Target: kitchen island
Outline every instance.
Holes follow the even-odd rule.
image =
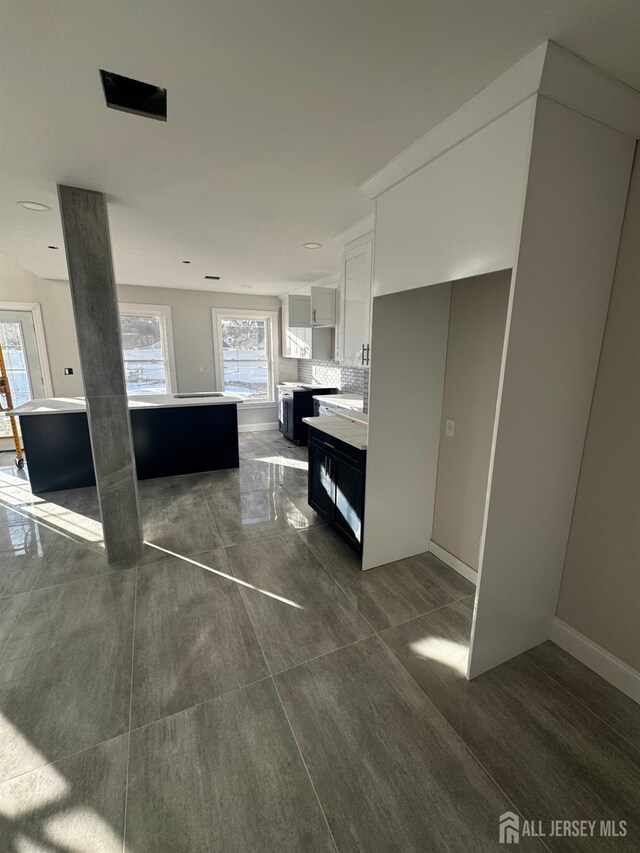
[[[242,402],[241,398],[222,392],[133,396],[128,398],[138,480],[238,467],[239,463],[237,405]],[[35,399],[13,410],[19,418],[32,492],[37,493],[96,485],[85,399],[80,397]]]

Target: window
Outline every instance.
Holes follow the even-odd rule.
[[[175,386],[175,373],[173,357],[170,310],[168,306],[160,306],[120,304],[119,309],[126,386],[128,395],[171,394]]]
[[[24,303],[0,301],[0,339],[14,407],[18,407],[32,399],[43,398],[52,395],[41,310],[39,303]],[[12,436],[11,423],[7,416],[0,414],[0,450],[7,450],[10,445],[6,438]],[[6,405],[5,397],[0,397],[0,405]],[[16,418],[16,424],[20,430],[20,421]]]
[[[14,408],[33,399],[27,366],[25,349],[21,326],[20,322],[10,322],[0,321],[0,343],[2,347],[6,371],[11,391]],[[8,417],[2,416],[0,420],[0,437],[12,436],[11,424]],[[6,406],[6,401],[3,397],[0,403]]]
[[[219,386],[225,391],[243,398],[249,402],[273,402],[275,398],[274,366],[275,334],[277,312],[213,310],[213,315],[217,354],[216,369]]]

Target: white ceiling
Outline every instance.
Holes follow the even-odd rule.
[[[49,278],[67,278],[55,187],[60,182],[103,191],[108,195],[116,278],[120,283],[234,291],[249,283],[256,293],[280,293],[338,270],[340,249],[331,236],[371,212],[371,203],[358,192],[359,183],[548,37],[640,90],[640,5],[638,0],[233,0],[58,0],[0,0],[0,252],[38,275]],[[105,108],[98,72],[99,67],[168,88],[168,120],[166,124]],[[30,213],[15,204],[24,198],[52,205],[51,213]],[[322,250],[304,250],[302,242],[323,242]],[[221,282],[203,282],[204,274],[222,275]]]

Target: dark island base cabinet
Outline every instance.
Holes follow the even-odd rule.
[[[356,552],[362,554],[366,463],[366,452],[336,439],[313,427],[309,427],[309,458],[308,503],[328,525],[332,527]]]
[[[138,480],[239,467],[237,405],[220,405],[210,406],[182,406],[152,409],[130,409],[133,442]],[[21,427],[32,492],[37,493],[96,485],[87,417],[85,412],[27,415],[20,416]]]

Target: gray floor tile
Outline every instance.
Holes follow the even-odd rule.
[[[132,726],[136,727],[192,706],[268,675],[268,670],[236,582],[229,579],[230,572],[224,549],[197,556],[198,563],[211,567],[211,571],[179,558],[139,569],[136,605],[132,714]]]
[[[200,486],[197,474],[190,475],[185,475],[139,480],[138,485],[140,499],[157,498],[165,498],[178,495],[190,494],[195,492],[200,496],[199,490]]]
[[[198,553],[219,547],[221,543],[216,526],[204,501],[200,494],[193,493],[182,495],[174,495],[167,498],[141,499],[141,509],[143,520],[145,540],[168,551],[184,555]]]
[[[236,487],[243,493],[283,487],[298,490],[307,486],[307,462],[283,455],[269,447],[256,453],[253,458],[241,458],[239,468],[220,471],[208,472],[198,475],[199,482],[207,495],[225,488]]]
[[[6,473],[0,469],[0,502],[3,506],[16,508],[29,506],[38,503],[40,499],[32,493],[27,476],[21,477],[17,477],[11,473]]]
[[[205,489],[207,501],[225,547],[255,539],[272,536],[293,529],[304,529],[310,524],[306,518],[292,502],[275,489],[244,492],[236,487],[211,492]]]
[[[39,589],[88,578],[100,574],[124,570],[134,567],[136,563],[109,563],[104,550],[98,547],[88,547],[60,534],[56,539],[46,555],[42,567],[32,589]]]
[[[485,853],[498,848],[498,817],[511,806],[434,707],[376,636],[274,677],[339,850],[344,851],[416,851],[452,851]]]
[[[430,552],[425,552],[407,559],[421,568],[430,578],[447,592],[452,598],[458,599],[475,594],[475,585],[455,571]]]
[[[432,579],[432,572],[425,569],[422,563],[412,558],[365,571],[361,571],[359,557],[332,531],[326,527],[316,527],[300,535],[374,628],[378,630],[403,622],[452,602],[455,598]]]
[[[600,838],[546,839],[551,851],[626,851],[637,850],[640,837],[640,753],[550,679],[523,654],[468,683],[465,676],[471,614],[458,603],[385,632],[381,636],[513,802],[529,818],[539,820],[566,819],[627,820],[629,836],[605,841]]]
[[[58,515],[77,525],[79,529],[98,530],[96,523],[101,523],[101,518],[96,487],[86,487],[81,488],[42,493],[36,497],[43,501],[47,511],[52,516]]]
[[[197,477],[200,485],[204,492],[233,487],[238,487],[240,482],[240,468],[233,468],[231,469],[223,469],[215,471],[198,473]]]
[[[30,591],[42,566],[42,557],[21,557],[0,555],[0,598]]]
[[[0,459],[0,641],[8,639],[0,670],[0,832],[24,850],[121,850],[126,753],[130,684],[134,680],[133,725],[172,715],[135,730],[132,739],[128,851],[332,850],[328,832],[271,680],[256,681],[267,674],[262,649],[273,671],[295,667],[275,676],[341,851],[498,850],[497,816],[511,806],[442,717],[446,717],[516,805],[531,819],[628,819],[628,839],[548,839],[551,851],[637,850],[640,833],[637,790],[640,786],[638,706],[549,642],[470,683],[464,678],[474,588],[429,553],[363,574],[358,557],[319,521],[306,500],[307,448],[297,448],[274,431],[240,434],[241,468],[140,483],[147,535],[161,547],[145,546],[141,569],[114,571],[102,562],[102,531],[95,487],[32,496],[26,474]],[[358,608],[377,627],[415,681],[373,637]],[[138,583],[134,678],[131,672],[135,575]],[[231,559],[227,564],[216,522]],[[167,550],[190,557],[174,560]]]
[[[45,556],[56,537],[46,526],[39,524],[26,514],[19,513],[0,506],[0,597],[22,593],[30,590],[43,564]]]
[[[640,749],[640,705],[618,690],[550,640],[526,652],[526,656],[569,692],[588,707],[637,748]]]
[[[475,594],[461,599],[459,599],[459,603],[468,610],[472,615],[474,610],[475,598]]]
[[[131,738],[130,774],[127,816],[127,850],[160,853],[252,853],[256,851],[289,851],[293,853],[334,850],[324,821],[272,683],[268,680],[231,693],[133,732]]]
[[[3,840],[3,850],[14,850],[23,853],[42,853],[46,851],[98,851],[102,853],[122,853],[123,838],[128,737],[125,735],[28,773],[0,785],[0,836]]]
[[[28,593],[21,593],[10,597],[0,598],[0,654],[12,630],[16,620],[23,608],[28,598]]]
[[[0,742],[4,743],[0,756],[0,779],[6,779],[121,734],[128,728],[135,569],[32,592],[14,627],[0,664]]]
[[[370,627],[314,556],[294,533],[228,548],[229,561],[234,575],[245,583],[241,590],[272,673],[345,645],[370,634]]]
[[[362,572],[362,562],[360,556],[351,548],[333,531],[326,526],[308,533],[300,532],[302,539],[317,557],[325,568],[334,576],[338,574],[346,578],[345,585],[348,592],[353,592],[352,588],[357,589],[358,580]]]
[[[308,503],[308,496],[307,489],[301,490],[283,488],[281,491],[281,496],[284,506],[289,528],[298,531],[303,531],[311,527],[318,526],[324,526],[324,523],[320,517],[311,507]]]

